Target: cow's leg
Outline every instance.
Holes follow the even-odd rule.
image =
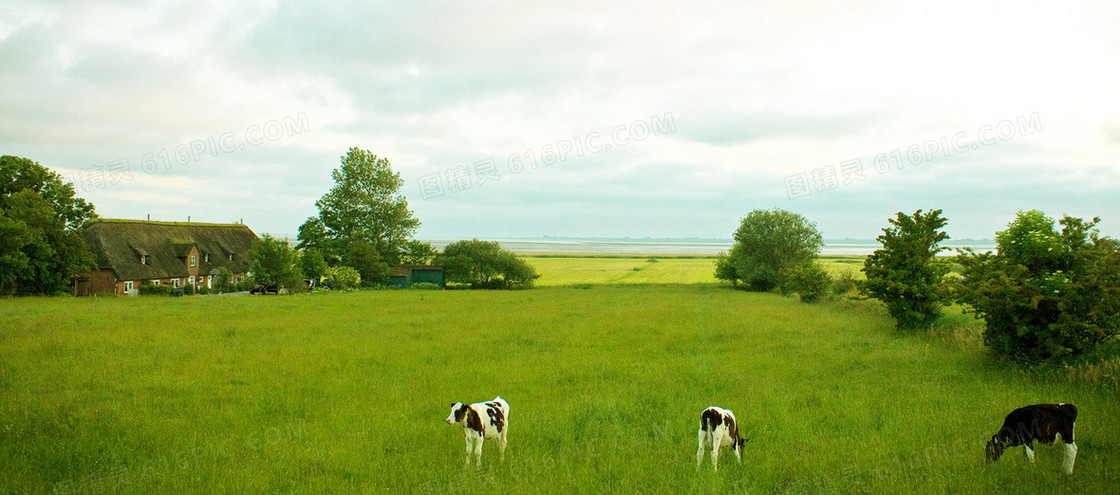
[[[474,453],[476,462],[476,466],[481,466],[481,461],[482,449],[484,438],[480,434],[474,444]]]
[[[741,464],[741,445],[738,443],[736,443],[733,448],[734,449],[734,453],[736,457],[739,464]],[[738,440],[735,441],[738,442]]]
[[[507,430],[503,430],[498,439],[498,444],[500,459],[500,461],[504,463],[504,453],[506,448],[507,442]]]
[[[1065,449],[1065,457],[1063,465],[1067,474],[1072,475],[1078,449],[1074,441],[1067,444],[1063,444]]]
[[[721,441],[713,434],[712,442],[711,459],[713,466],[714,470],[718,471],[718,459]]]
[[[696,465],[697,471],[700,468],[704,454],[705,442],[707,438],[707,434],[702,428],[698,434],[698,448],[696,456],[697,463]]]
[[[1029,443],[1023,445],[1025,458],[1029,461],[1032,466],[1035,464],[1035,456],[1034,452]]]
[[[469,465],[470,461],[470,457],[473,449],[473,441],[471,433],[466,433],[464,439],[465,437],[465,449],[464,466]]]

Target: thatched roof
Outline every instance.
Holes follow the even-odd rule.
[[[140,280],[187,277],[188,271],[185,259],[191,248],[197,246],[199,253],[197,274],[207,276],[212,269],[224,266],[236,273],[245,273],[249,268],[244,256],[257,236],[244,224],[187,223],[132,220],[97,219],[86,223],[79,231],[94,255],[99,269],[113,269],[120,280]],[[147,257],[147,264],[141,264],[141,256]]]

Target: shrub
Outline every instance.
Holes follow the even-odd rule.
[[[194,285],[190,283],[181,286],[183,296],[184,295],[195,295],[196,289]]]
[[[411,284],[408,288],[411,290],[442,290],[443,288],[438,284],[427,282],[419,282]]]
[[[326,284],[333,290],[347,290],[357,287],[361,282],[361,276],[358,271],[351,267],[347,266],[340,266],[328,269],[326,277]]]
[[[198,289],[197,294],[200,295],[208,295],[211,291],[210,287],[204,286],[200,286]]]
[[[153,284],[150,282],[145,282],[139,287],[138,291],[139,295],[145,296],[150,295],[165,296],[169,296],[175,288],[168,284]]]
[[[801,301],[808,303],[816,302],[828,294],[832,281],[828,273],[818,263],[810,262],[805,264],[788,268],[784,271],[783,276],[786,282],[784,286],[788,291],[797,293]]]
[[[949,249],[938,245],[950,236],[941,230],[948,221],[941,216],[941,210],[933,210],[927,213],[917,210],[912,216],[898,212],[896,218],[889,220],[890,224],[877,239],[883,246],[865,259],[863,270],[867,279],[861,284],[863,292],[883,302],[899,328],[919,328],[927,326],[937,319],[948,294],[941,279],[949,270],[949,263],[936,260],[937,253]]]
[[[1113,239],[1099,237],[1095,225],[1100,221],[1096,217],[1090,222],[1067,216],[1060,219],[1061,231],[1055,229],[1053,220],[1038,211],[1020,212],[1007,229],[996,234],[998,253],[977,254],[965,249],[959,257],[963,276],[959,290],[959,300],[969,306],[968,311],[985,322],[984,341],[997,354],[1023,360],[1050,359],[1087,353],[1120,333],[1120,243]]]
[[[845,268],[844,270],[840,271],[838,275],[833,278],[832,285],[832,290],[835,295],[840,296],[848,295],[858,288],[858,283],[851,268]]]

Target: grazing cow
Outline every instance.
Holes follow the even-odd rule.
[[[700,428],[698,433],[697,470],[701,465],[706,444],[711,444],[711,459],[714,470],[718,470],[718,458],[721,447],[731,446],[737,459],[741,464],[741,448],[749,439],[740,438],[738,425],[734,415],[731,411],[719,407],[711,406],[702,412],[700,420]]]
[[[497,439],[500,457],[504,462],[504,453],[507,442],[509,411],[509,404],[499,396],[490,401],[466,405],[461,402],[452,403],[450,415],[445,419],[448,424],[463,423],[466,449],[465,465],[469,465],[470,457],[473,450],[478,466],[481,462],[482,445],[485,438]]]
[[[1016,409],[1007,415],[1002,427],[987,443],[986,448],[987,459],[990,463],[997,460],[1008,447],[1023,446],[1026,459],[1033,465],[1035,461],[1032,443],[1036,441],[1045,444],[1052,444],[1056,438],[1061,439],[1065,454],[1063,466],[1067,474],[1072,474],[1077,451],[1074,436],[1074,425],[1077,415],[1077,409],[1073,404],[1043,404],[1027,406]]]

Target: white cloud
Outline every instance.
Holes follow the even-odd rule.
[[[1119,191],[1120,37],[1113,25],[1120,8],[1104,1],[1067,5],[951,1],[925,5],[875,1],[774,3],[582,2],[551,6],[520,2],[416,2],[385,5],[345,2],[322,5],[264,0],[249,2],[42,2],[0,6],[0,112],[0,152],[34,158],[50,168],[80,171],[126,159],[136,179],[116,182],[88,194],[104,215],[139,217],[154,210],[173,217],[189,210],[218,221],[243,218],[258,231],[294,232],[330,184],[330,172],[351,145],[391,158],[428,237],[462,237],[507,235],[726,236],[748,210],[778,206],[802,212],[833,237],[873,235],[893,211],[940,207],[954,212],[950,228],[957,237],[988,237],[1016,208],[1037,207],[1059,216],[1066,208],[1104,217],[1106,232],[1120,234],[1120,206],[1105,199]],[[1037,114],[1042,131],[895,171],[790,200],[784,179],[861,156],[869,168],[874,156],[964,132],[972,139],[982,126]],[[509,173],[507,158],[668,112],[675,118],[674,132],[518,174]],[[417,179],[489,158],[506,174],[501,181],[425,200]],[[309,131],[247,146],[246,130],[297,115],[306,116]],[[229,134],[236,146],[176,161],[175,149]],[[166,166],[146,172],[153,156]]]

